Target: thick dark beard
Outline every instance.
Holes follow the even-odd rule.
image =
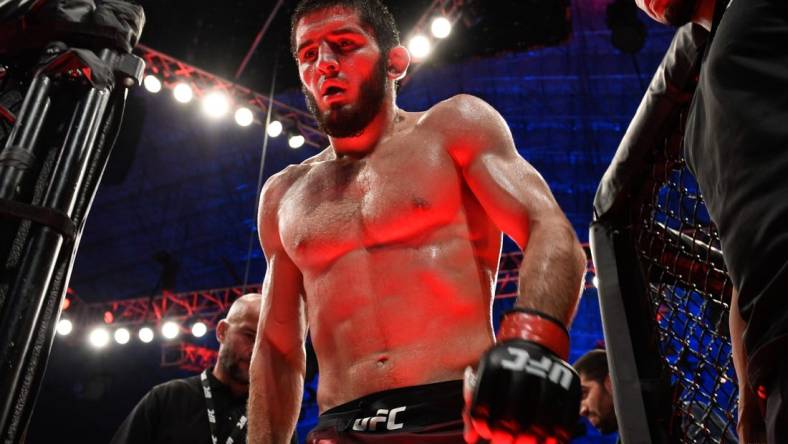
[[[665,20],[672,25],[678,27],[682,26],[692,20],[692,18],[697,6],[697,0],[675,0],[665,9],[664,16]]]
[[[302,90],[305,96],[307,107],[317,121],[321,130],[329,136],[337,138],[353,137],[362,134],[364,130],[380,111],[388,88],[386,72],[386,60],[382,56],[371,74],[361,85],[359,95],[359,102],[335,108],[331,108],[323,112],[319,110],[315,97],[302,85]]]

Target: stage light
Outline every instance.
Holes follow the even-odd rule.
[[[212,118],[219,118],[224,116],[229,110],[230,104],[229,99],[225,93],[217,91],[215,91],[206,95],[202,100],[202,111],[208,116]]]
[[[305,139],[303,135],[299,134],[293,134],[295,135],[291,135],[288,141],[289,146],[294,149],[297,149],[301,147],[305,144]]]
[[[426,36],[422,35],[416,35],[409,41],[408,48],[415,61],[419,61],[427,58],[431,51],[431,42]]]
[[[140,340],[144,343],[150,343],[154,338],[154,333],[152,329],[148,327],[144,327],[139,330],[139,331],[138,335]]]
[[[68,310],[68,309],[71,305],[71,299],[67,297],[63,299],[62,303],[62,307],[61,307],[63,311]]]
[[[193,92],[191,87],[187,84],[183,83],[178,83],[173,90],[173,94],[176,100],[181,103],[187,103],[191,101],[193,97]]]
[[[240,126],[244,127],[248,126],[252,124],[254,120],[254,116],[252,112],[249,108],[241,107],[236,110],[234,117],[236,122]]]
[[[143,81],[144,86],[146,90],[152,93],[158,93],[162,89],[162,85],[160,80],[156,77],[152,75],[146,75]]]
[[[270,137],[275,138],[279,136],[283,131],[283,125],[280,121],[276,120],[272,120],[268,125],[267,129],[267,133]]]
[[[446,18],[441,16],[434,19],[431,24],[431,32],[434,37],[441,39],[443,39],[449,36],[452,30],[452,25],[450,21]]]
[[[205,323],[201,322],[198,321],[193,324],[191,329],[193,336],[199,338],[203,336],[207,333],[207,327]]]
[[[593,286],[596,288],[599,288],[599,280],[597,276],[594,276],[592,279]]]
[[[110,341],[110,337],[108,332],[105,328],[101,327],[96,327],[90,332],[89,337],[89,341],[92,346],[96,348],[102,348],[106,346]]]
[[[58,323],[56,329],[57,329],[57,333],[63,336],[69,335],[73,330],[73,325],[71,321],[67,319],[61,319]]]
[[[124,328],[118,328],[114,333],[114,338],[117,343],[122,345],[127,344],[130,340],[130,333],[128,329]]]
[[[167,339],[173,339],[178,336],[180,332],[180,328],[178,324],[172,321],[166,321],[162,326],[161,331],[163,336]]]
[[[106,325],[107,324],[112,324],[114,321],[114,316],[112,312],[110,311],[105,311],[104,316],[103,314],[103,319]]]

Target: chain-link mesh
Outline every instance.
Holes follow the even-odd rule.
[[[670,433],[680,443],[735,443],[737,385],[731,358],[731,347],[728,328],[728,318],[731,286],[721,254],[719,234],[710,220],[696,182],[683,160],[682,137],[685,113],[679,113],[671,126],[676,129],[652,154],[653,165],[639,208],[634,209],[636,217],[635,230],[638,254],[645,277],[650,305],[662,360],[669,374],[673,391],[673,405]]]

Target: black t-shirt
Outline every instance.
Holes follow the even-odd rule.
[[[199,375],[187,378],[174,380],[156,386],[145,395],[122,424],[111,442],[113,444],[179,444],[212,444],[208,421],[206,404]],[[208,372],[217,414],[217,437],[220,444],[224,444],[241,416],[245,413],[246,397],[234,397],[227,386],[223,385]],[[245,443],[245,430],[241,437],[234,443]]]
[[[705,59],[687,123],[685,140],[687,161],[697,178],[712,218],[719,228],[725,260],[732,279],[739,292],[739,308],[748,325],[744,338],[751,361],[751,379],[759,380],[758,372],[769,369],[771,357],[782,354],[788,344],[788,3],[783,0],[733,0],[723,16]]]

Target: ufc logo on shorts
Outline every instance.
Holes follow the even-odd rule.
[[[572,375],[570,371],[558,362],[553,361],[548,358],[543,356],[540,360],[531,360],[527,351],[512,347],[506,347],[513,359],[506,359],[501,361],[501,364],[504,368],[515,371],[523,371],[543,378],[547,378],[552,382],[558,384],[566,390],[568,390],[572,379]]]
[[[405,406],[389,410],[385,409],[379,409],[374,417],[369,417],[357,419],[354,422],[352,430],[355,431],[376,431],[379,424],[384,423],[386,428],[385,430],[396,430],[404,428],[404,423],[398,423],[396,418],[398,414],[406,410]]]

